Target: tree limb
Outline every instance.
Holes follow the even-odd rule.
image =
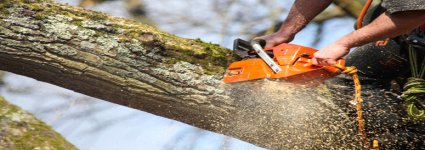
[[[0,3],[0,69],[27,76],[63,87],[91,96],[122,105],[180,121],[205,129],[232,136],[267,148],[284,149],[302,145],[306,148],[334,147],[343,148],[352,148],[360,145],[355,130],[355,122],[333,103],[325,87],[305,88],[280,82],[263,81],[226,85],[222,85],[222,77],[228,60],[226,58],[230,51],[213,44],[205,43],[199,40],[183,39],[140,23],[78,8],[56,4],[46,0],[14,0]]]
[[[48,126],[36,118],[32,115],[18,107],[8,103],[3,97],[0,97],[0,149],[41,149],[45,150],[50,149],[65,150],[63,149],[72,150],[76,149],[72,144],[66,141],[63,137]]]

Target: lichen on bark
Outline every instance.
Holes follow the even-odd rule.
[[[194,123],[201,127],[211,128],[213,122],[218,122],[223,119],[219,114],[225,114],[230,113],[232,101],[219,86],[227,61],[226,57],[230,51],[215,44],[205,43],[200,40],[180,38],[174,35],[160,31],[153,27],[121,18],[113,17],[100,13],[41,0],[37,1],[28,1],[12,0],[1,5],[0,22],[0,64],[0,69],[31,77],[71,89],[81,93],[104,99],[123,105],[147,111],[159,115],[190,123]],[[202,122],[206,116],[210,116],[209,121]],[[185,117],[192,114],[191,118]],[[180,111],[175,111],[176,107]]]
[[[11,5],[2,5],[2,10],[7,11],[0,14],[0,69],[31,77],[76,91],[87,95],[176,120],[201,128],[236,137],[254,144],[274,149],[287,149],[301,143],[311,149],[326,145],[335,145],[349,148],[356,139],[346,115],[336,107],[323,107],[324,100],[328,105],[334,103],[315,90],[299,90],[291,85],[273,81],[269,82],[261,80],[247,83],[222,85],[222,79],[227,61],[226,57],[230,51],[217,45],[196,40],[181,38],[174,35],[162,32],[152,27],[125,19],[108,16],[104,14],[44,1],[35,3],[15,0]],[[325,134],[319,131],[314,135],[310,133],[301,134],[307,130],[315,130],[326,130]],[[306,96],[298,97],[298,93],[310,93]],[[335,129],[331,128],[336,124],[341,127]],[[297,112],[294,117],[292,112]],[[346,135],[344,139],[339,138]]]
[[[61,135],[56,132],[46,124],[39,120],[29,113],[24,111],[20,108],[9,103],[2,97],[0,97],[0,149],[33,150],[69,150],[76,149],[72,144],[66,141]]]

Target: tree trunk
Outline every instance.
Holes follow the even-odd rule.
[[[76,149],[73,145],[66,141],[63,137],[48,126],[30,114],[24,111],[20,108],[11,104],[7,103],[1,96],[0,98],[0,149],[5,150],[32,150],[36,149],[41,150],[72,150]]]
[[[239,138],[260,146],[277,149],[290,148],[321,148],[325,147],[352,148],[359,145],[354,119],[346,114],[330,100],[329,93],[323,86],[309,89],[300,86],[274,81],[260,81],[226,85],[222,85],[222,78],[230,51],[213,44],[204,43],[199,40],[183,39],[136,22],[78,8],[56,4],[46,0],[10,0],[0,2],[0,69],[27,76],[108,101],[187,123],[194,126]]]

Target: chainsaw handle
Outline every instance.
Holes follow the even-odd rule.
[[[338,59],[335,64],[336,65],[345,66],[345,60],[341,58],[342,59]],[[320,67],[324,67],[326,66],[318,65],[313,65],[313,63],[312,58],[307,58],[310,60],[308,61],[310,65]],[[325,65],[328,66],[335,66],[333,65]]]
[[[324,69],[328,71],[329,72],[337,74],[340,74],[342,70],[339,68],[335,66],[338,66],[345,67],[345,60],[343,59],[338,59],[335,64],[336,65],[330,66],[324,66]]]
[[[327,71],[331,73],[337,74],[341,73],[341,69],[335,66],[340,66],[345,67],[345,60],[343,59],[338,59],[335,64],[336,65],[329,66],[313,65],[312,60],[311,58],[305,58],[303,59],[299,59],[299,61],[302,61],[306,63],[304,66],[314,66],[325,69]],[[299,57],[302,58],[304,57]]]

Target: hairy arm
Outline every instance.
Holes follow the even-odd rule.
[[[409,11],[392,14],[385,13],[380,16],[370,24],[358,30],[351,33],[336,41],[336,43],[343,45],[349,48],[360,46],[368,43],[380,40],[387,38],[391,38],[410,32],[415,28],[419,26],[425,22],[425,9],[420,11]]]
[[[289,13],[279,30],[275,33],[261,37],[258,37],[267,41],[266,47],[272,47],[279,44],[288,42],[292,41],[296,33],[297,33],[301,30],[315,17],[325,9],[332,3],[332,0],[296,0],[291,8]]]
[[[425,22],[425,10],[420,10],[418,11],[408,11],[395,13],[393,14],[385,13],[381,15],[371,23],[368,25],[345,36],[331,44],[322,50],[316,53],[313,59],[313,64],[318,65],[330,65],[334,64],[336,60],[348,54],[350,48],[360,46],[372,42],[401,35],[407,33],[411,31]]]

